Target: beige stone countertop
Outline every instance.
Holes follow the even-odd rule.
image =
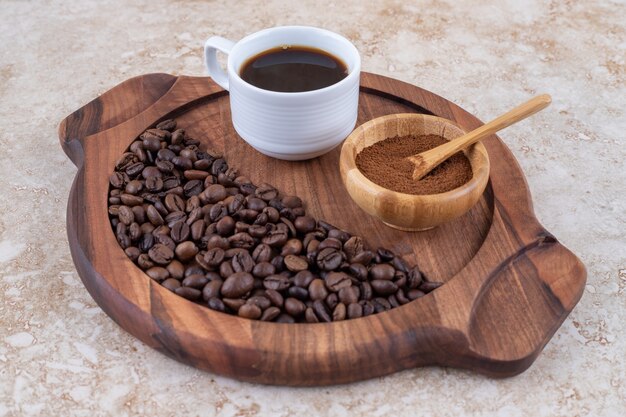
[[[625,1],[520,0],[430,1],[153,1],[1,0],[0,5],[0,351],[0,416],[288,416],[292,415],[443,416],[626,416],[626,28]],[[541,92],[551,93],[554,102],[547,110],[501,133],[526,174],[539,221],[582,260],[588,269],[587,288],[580,302],[530,368],[516,377],[498,380],[455,369],[422,368],[345,386],[299,389],[248,384],[192,369],[153,351],[121,329],[96,305],[81,283],[71,259],[65,229],[66,202],[76,169],[62,151],[57,138],[57,124],[69,113],[129,77],[152,72],[203,75],[202,44],[213,33],[235,40],[262,28],[287,24],[304,24],[328,28],[351,39],[362,54],[363,70],[392,77],[429,89],[486,120]]]

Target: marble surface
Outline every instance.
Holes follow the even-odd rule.
[[[626,414],[626,189],[625,149],[626,7],[624,1],[412,1],[261,2],[141,1],[40,1],[2,0],[0,34],[0,347],[0,416],[112,415],[119,416],[220,416],[357,415],[622,416]],[[586,263],[589,281],[583,298],[530,369],[515,378],[496,380],[453,369],[430,368],[405,371],[391,376],[339,387],[296,389],[247,384],[201,372],[164,357],[126,334],[99,309],[80,282],[69,253],[64,220],[69,189],[76,170],[57,144],[57,123],[70,112],[125,79],[147,72],[202,75],[201,44],[211,34],[237,39],[261,28],[286,24],[304,24],[325,27],[351,38],[362,54],[363,69],[420,85],[457,103],[485,120],[542,91],[554,95],[550,109],[500,134],[525,170],[540,221]]]

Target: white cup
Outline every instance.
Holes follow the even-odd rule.
[[[236,43],[218,36],[209,38],[205,44],[205,61],[209,74],[217,84],[229,91],[233,126],[238,134],[253,147],[265,155],[286,160],[301,160],[313,158],[330,151],[342,142],[354,128],[357,118],[360,74],[360,57],[355,46],[342,36],[323,29],[303,26],[283,26],[263,30],[247,36]],[[327,52],[339,58],[348,66],[348,76],[329,87],[303,92],[278,92],[262,89],[245,82],[239,75],[242,66],[248,59],[264,51],[286,45],[313,47]],[[217,60],[217,50],[228,55],[227,74],[223,71]]]

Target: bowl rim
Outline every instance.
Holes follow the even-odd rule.
[[[458,187],[442,193],[416,195],[394,191],[377,184],[365,176],[356,165],[356,159],[348,155],[348,146],[355,146],[357,142],[356,138],[373,126],[381,123],[385,124],[400,120],[413,119],[420,122],[426,119],[435,120],[452,125],[467,134],[466,130],[453,121],[442,117],[420,113],[394,113],[369,120],[355,128],[343,143],[340,155],[340,162],[344,182],[352,175],[356,176],[355,181],[370,187],[379,195],[400,196],[404,199],[409,199],[416,202],[438,202],[454,200],[480,186],[480,183],[489,178],[490,168],[490,162],[487,150],[480,140],[466,150],[475,150],[485,161],[484,169],[476,170],[470,158],[470,163],[472,167],[472,177],[469,181]]]

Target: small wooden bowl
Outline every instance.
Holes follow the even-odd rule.
[[[435,134],[451,140],[466,133],[459,126],[447,119],[423,114],[404,113],[384,116],[372,120],[356,128],[343,144],[340,157],[340,170],[343,182],[351,198],[367,213],[378,218],[390,227],[408,231],[417,231],[430,229],[462,215],[477,203],[485,189],[489,178],[490,163],[486,149],[480,142],[464,151],[470,162],[473,173],[471,180],[460,187],[444,193],[425,195],[414,195],[397,192],[381,187],[364,176],[356,165],[356,157],[365,148],[385,139],[397,136]]]

